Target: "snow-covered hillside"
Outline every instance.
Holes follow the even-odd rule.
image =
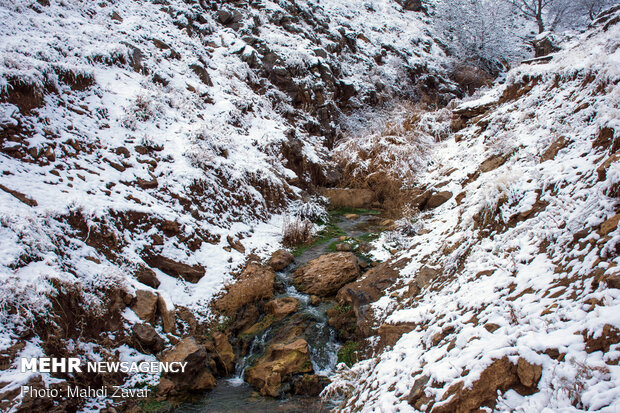
[[[385,233],[377,242],[380,257],[402,269],[382,297],[367,306],[344,286],[338,296],[351,302],[357,315],[373,312],[375,323],[369,342],[374,343],[375,355],[342,371],[326,393],[344,396],[343,411],[427,411],[438,412],[503,411],[520,412],[587,411],[616,412],[620,407],[620,317],[619,222],[620,154],[620,9],[601,17],[592,28],[546,62],[520,66],[510,71],[505,82],[455,109],[451,137],[426,151],[426,168],[414,176],[419,192],[430,194],[409,201],[423,211],[406,218],[408,229],[416,232],[414,236]],[[440,206],[429,204],[428,195],[445,193]]]
[[[416,99],[440,85],[444,101],[459,93],[444,77],[443,53],[427,32],[424,14],[405,10],[393,0],[373,2],[266,1],[247,4],[225,2],[165,0],[152,1],[2,0],[0,4],[0,335],[2,393],[8,401],[1,409],[20,403],[13,392],[33,377],[16,373],[19,356],[72,354],[92,359],[146,357],[131,349],[127,333],[138,319],[128,307],[138,290],[152,291],[179,311],[188,311],[201,322],[213,316],[209,304],[252,252],[263,256],[280,244],[282,213],[292,213],[303,204],[321,210],[315,187],[336,182],[327,150],[339,134],[338,118],[399,98]],[[46,385],[59,380],[43,375]]]

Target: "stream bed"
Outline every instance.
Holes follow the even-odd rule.
[[[331,300],[323,300],[319,305],[312,305],[310,295],[298,291],[293,284],[293,274],[297,268],[322,255],[332,252],[329,247],[344,234],[351,239],[379,232],[384,229],[380,224],[382,218],[375,214],[362,214],[353,220],[343,215],[333,215],[331,223],[340,229],[338,235],[328,239],[323,239],[323,243],[312,245],[296,257],[294,262],[282,271],[275,273],[279,292],[275,298],[284,297],[293,297],[299,301],[299,307],[295,315],[310,321],[305,337],[308,343],[314,374],[328,376],[333,372],[338,360],[337,352],[341,346],[336,339],[336,332],[329,326],[326,311],[335,304]],[[265,351],[273,334],[274,325],[255,337],[247,354],[237,361],[236,371],[233,377],[218,380],[216,387],[201,399],[195,402],[182,404],[174,411],[179,412],[247,412],[267,413],[286,412],[327,412],[335,407],[335,403],[325,402],[319,397],[301,396],[287,394],[281,398],[264,397],[243,379],[246,368],[251,366]]]

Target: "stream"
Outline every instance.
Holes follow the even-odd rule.
[[[286,395],[279,399],[263,396],[243,379],[245,369],[251,366],[265,351],[273,334],[274,329],[282,328],[281,324],[277,323],[254,338],[247,355],[237,360],[236,371],[233,377],[218,380],[216,387],[197,402],[181,404],[175,412],[248,412],[265,413],[288,412],[327,412],[335,407],[335,403],[325,402],[319,397]],[[299,300],[299,309],[294,315],[300,315],[311,322],[304,336],[308,342],[314,375],[329,376],[337,364],[337,354],[341,346],[336,339],[336,332],[329,326],[326,311],[335,304],[331,300],[323,300],[316,306],[312,305],[310,295],[299,292],[293,284],[293,274],[297,268],[322,255],[330,253],[329,246],[339,238],[335,237],[323,243],[311,246],[296,257],[294,262],[282,271],[276,273],[276,283],[280,292],[275,297],[293,297]],[[382,218],[372,214],[362,214],[356,219],[349,219],[342,215],[332,216],[332,222],[350,238],[356,238],[366,234],[378,232],[383,229],[380,225]]]

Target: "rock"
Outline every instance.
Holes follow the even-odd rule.
[[[300,268],[293,275],[294,281],[299,288],[306,293],[321,296],[329,296],[334,294],[345,284],[352,281],[360,275],[360,270],[355,255],[350,253],[341,252],[323,255]]]
[[[347,303],[351,305],[357,319],[357,325],[364,334],[370,333],[370,327],[374,321],[368,305],[375,302],[385,294],[386,289],[394,283],[398,275],[398,270],[404,266],[406,262],[402,260],[395,263],[382,263],[367,271],[363,278],[354,282],[344,285],[338,292],[337,297],[338,301]]]
[[[292,313],[296,312],[299,306],[299,302],[296,298],[292,297],[282,297],[284,298],[279,298],[269,301],[265,306],[265,311],[273,315],[277,318],[282,318]]]
[[[171,236],[178,235],[181,231],[179,223],[175,221],[173,221],[167,220],[163,222],[161,226],[162,230],[167,236]]]
[[[227,335],[221,332],[216,332],[212,334],[215,347],[215,351],[221,367],[221,376],[227,376],[233,372],[234,372],[235,362],[235,356],[232,345],[230,343]]]
[[[600,166],[596,169],[599,181],[603,181],[607,179],[607,171],[613,163],[614,163],[620,160],[620,153],[615,153],[604,161]]]
[[[344,217],[349,220],[355,220],[359,219],[359,215],[357,214],[351,213],[349,214],[345,214]]]
[[[313,374],[306,374],[292,380],[292,393],[296,395],[302,395],[306,396],[317,397],[322,391],[331,381],[326,377]]]
[[[165,50],[170,49],[170,46],[164,42],[158,39],[152,39],[153,43],[157,48],[161,50]]]
[[[599,232],[601,236],[605,236],[609,234],[611,232],[617,229],[618,225],[620,221],[620,213],[619,213],[602,223],[600,227],[598,232]]]
[[[322,190],[322,195],[328,198],[330,206],[334,208],[350,207],[351,208],[369,208],[375,199],[374,192],[368,189],[358,189],[336,188],[326,188]]]
[[[389,227],[393,225],[394,225],[394,220],[390,219],[385,219],[381,221],[380,225],[384,227]]]
[[[311,305],[316,306],[318,306],[322,301],[323,300],[319,297],[315,295],[311,295]]]
[[[123,18],[115,11],[113,11],[110,17],[111,19],[122,23],[123,22]]]
[[[176,334],[176,317],[174,305],[171,300],[169,296],[165,293],[162,292],[158,294],[157,306],[158,312],[162,320],[163,328],[163,332],[169,333]]]
[[[599,131],[597,138],[593,141],[592,146],[594,148],[601,148],[609,151],[609,153],[614,153],[620,149],[620,140],[616,136],[615,129],[610,127],[602,127]]]
[[[136,290],[136,297],[134,305],[131,308],[141,320],[148,322],[153,322],[155,317],[157,301],[157,295],[151,291],[145,290]]]
[[[593,335],[589,335],[584,332],[583,334],[586,347],[585,349],[587,353],[591,353],[597,351],[601,351],[605,353],[609,352],[611,346],[620,342],[620,331],[610,324],[604,324],[601,334],[596,337]]]
[[[541,156],[540,161],[541,163],[546,161],[553,160],[561,149],[565,148],[569,142],[563,135],[555,140],[553,142],[546,150]]]
[[[245,254],[245,248],[242,243],[238,240],[234,240],[229,234],[227,237],[227,241],[231,248],[234,249],[242,254]]]
[[[192,283],[197,283],[205,274],[205,268],[199,265],[190,266],[190,265],[178,262],[160,255],[146,256],[143,260],[150,266],[156,268],[169,275],[176,278],[180,278]]]
[[[215,378],[207,366],[208,356],[207,352],[204,346],[199,345],[193,337],[188,337],[177,343],[173,349],[162,355],[161,361],[165,363],[178,362],[187,362],[186,368],[184,373],[163,373],[162,378],[172,381],[173,387],[166,383],[169,395],[189,391],[204,391],[214,389],[216,382]]]
[[[504,356],[502,359],[496,360],[481,373],[480,378],[471,385],[464,389],[463,382],[459,382],[449,388],[444,397],[447,402],[433,408],[433,413],[472,412],[495,401],[497,396],[498,391],[504,392],[514,387],[519,384],[519,379],[517,375],[517,367],[509,361],[508,357]]]
[[[229,315],[233,315],[242,307],[248,304],[261,300],[273,297],[274,289],[275,272],[269,267],[263,266],[256,263],[249,263],[246,267],[236,282],[227,287],[227,291],[221,298],[217,299],[214,305],[216,309]]]
[[[492,171],[498,168],[504,164],[507,160],[511,154],[503,155],[505,154],[498,154],[492,156],[484,161],[479,167],[478,170],[480,173],[484,173]]]
[[[402,6],[404,10],[418,12],[423,11],[423,8],[421,0],[400,0],[399,2]]]
[[[139,266],[141,267],[134,273],[138,281],[146,285],[155,289],[159,288],[160,282],[155,273],[152,269],[143,266]]]
[[[393,324],[384,323],[380,326],[378,330],[378,334],[380,338],[380,348],[384,348],[386,346],[393,346],[401,338],[403,334],[409,333],[415,329],[416,323],[404,322],[402,323]]]
[[[407,400],[410,405],[420,411],[422,404],[426,404],[428,400],[424,391],[431,377],[425,375],[415,380],[413,385],[407,398]],[[422,401],[422,403],[418,402]]]
[[[137,178],[137,184],[140,188],[145,189],[154,189],[158,187],[158,181],[155,177],[151,180],[146,180],[139,178]]]
[[[442,192],[437,192],[432,194],[426,203],[425,206],[426,209],[433,209],[441,205],[446,202],[452,197],[452,193],[448,191],[440,191]]]
[[[542,373],[542,365],[532,364],[523,358],[519,358],[517,365],[517,373],[520,381],[524,386],[529,388],[536,387],[541,377]]]
[[[305,339],[299,338],[289,343],[277,343],[270,346],[267,351],[266,355],[257,362],[256,365],[246,370],[245,379],[252,385],[258,389],[262,395],[276,397],[280,395],[282,384],[287,378],[295,374],[312,372],[312,364],[310,358],[308,344]]]
[[[207,86],[212,87],[213,85],[212,81],[209,74],[205,68],[200,65],[196,64],[192,64],[191,66],[190,64],[190,69],[198,76],[202,83],[206,85]]]
[[[352,250],[352,245],[347,243],[340,243],[336,245],[336,250],[342,252],[347,252]]]
[[[283,249],[279,249],[272,254],[270,258],[268,263],[274,271],[279,271],[285,268],[295,260],[293,254],[288,251]]]
[[[14,190],[12,190],[3,185],[0,184],[0,189],[10,194],[22,202],[29,206],[38,206],[38,205],[37,201],[28,197],[22,193]]]
[[[164,339],[158,335],[156,331],[151,325],[144,323],[134,324],[132,329],[134,340],[136,344],[136,348],[140,350],[146,350],[147,353],[157,353],[164,349]]]

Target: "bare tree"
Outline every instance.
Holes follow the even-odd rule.
[[[548,8],[554,4],[555,0],[505,0],[519,10],[526,17],[533,20],[538,24],[538,33],[543,33],[546,29],[544,17]]]

